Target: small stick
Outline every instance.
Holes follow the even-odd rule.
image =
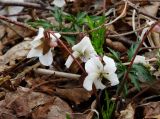
[[[20,26],[24,28],[26,28],[34,32],[38,31],[37,30],[27,25],[20,22],[15,21],[7,18],[7,17],[0,15],[0,19],[7,22]]]
[[[43,6],[42,8],[42,5],[34,3],[26,2],[4,2],[0,1],[0,6],[22,6],[30,8],[38,9],[49,10],[54,10],[50,7],[47,7]]]
[[[35,71],[35,72],[40,74],[53,75],[57,76],[58,77],[62,77],[74,79],[79,79],[80,77],[80,75],[76,74],[68,73],[56,71],[50,70],[39,68],[33,70]]]

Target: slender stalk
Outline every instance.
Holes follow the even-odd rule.
[[[7,22],[17,25],[21,27],[26,28],[34,32],[37,32],[37,30],[27,25],[20,22],[15,21],[7,18],[7,17],[0,15],[0,19]]]
[[[62,46],[71,56],[78,65],[83,72],[85,75],[86,73],[86,72],[82,66],[79,62],[72,54],[68,48],[66,46],[54,33],[55,32],[49,31],[57,40],[59,43],[59,44],[63,45]]]

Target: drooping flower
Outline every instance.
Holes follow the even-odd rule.
[[[62,7],[66,4],[65,0],[55,0],[50,4],[53,4],[58,7]]]
[[[31,43],[32,47],[30,51],[27,56],[27,58],[38,57],[39,57],[40,62],[44,65],[47,66],[51,65],[51,64],[53,61],[53,55],[51,51],[52,48],[53,50],[56,45],[57,47],[57,41],[56,43],[57,39],[51,34],[49,34],[51,39],[49,40],[51,41],[46,41],[44,37],[44,30],[43,28],[39,28],[38,34]],[[62,36],[58,33],[55,33],[55,35],[58,39],[59,38]]]
[[[17,6],[8,6],[4,7],[4,8],[0,10],[0,15],[14,15],[20,13],[23,9],[25,7]],[[18,3],[24,2],[24,0],[0,0],[2,2],[12,2],[10,1]],[[12,16],[9,18],[15,21],[17,21],[17,16]]]
[[[93,82],[95,85],[96,89],[101,89],[103,90],[106,86],[101,82],[103,78],[108,79],[110,82],[112,87],[113,86],[114,86],[120,83],[119,82],[116,72],[115,74],[117,67],[116,69],[116,65],[114,61],[114,60],[106,56],[105,57],[104,55],[103,60],[105,64],[104,66],[98,57],[94,57],[87,61],[85,65],[85,69],[88,74],[88,75],[85,79],[83,83],[83,86],[86,90],[91,91],[92,89]]]
[[[75,58],[79,58],[84,62],[85,62],[91,58],[97,56],[97,54],[93,47],[89,38],[90,37],[85,36],[80,42],[72,47],[73,52],[72,54]],[[73,58],[70,56],[69,56],[65,64],[67,68],[69,68],[73,61]]]

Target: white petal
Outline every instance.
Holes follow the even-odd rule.
[[[57,40],[51,33],[50,35],[52,42],[58,41]],[[54,33],[54,35],[58,38],[60,38],[62,36],[58,33]]]
[[[69,56],[65,64],[65,65],[68,69],[71,65],[74,59],[70,56]],[[78,58],[80,54],[79,53],[75,51],[75,52],[72,53],[72,55],[76,58]]]
[[[55,0],[51,3],[58,7],[62,7],[66,4],[65,1],[66,0]]]
[[[134,63],[141,63],[146,64],[145,57],[143,56],[137,55],[135,58]]]
[[[31,43],[32,46],[35,47],[36,47],[42,44],[43,41],[40,39],[44,37],[44,28],[40,27],[38,33],[38,34]]]
[[[90,48],[91,43],[89,37],[85,36],[80,42],[72,47],[72,48],[73,51],[77,51],[83,53],[84,53],[84,51],[88,48]]]
[[[85,69],[87,73],[91,73],[96,72],[96,73],[104,71],[103,70],[103,66],[99,58],[98,57],[94,57],[92,58],[85,63]]]
[[[100,79],[96,79],[95,81],[94,79],[94,83],[96,87],[96,89],[100,89],[102,90],[107,87],[103,84],[102,83]]]
[[[103,76],[111,82],[111,86],[115,86],[115,85],[119,84],[119,82],[118,77],[116,73],[112,73],[108,75],[106,74]]]
[[[90,74],[85,78],[85,79],[83,83],[83,86],[86,90],[91,91],[92,90],[92,86],[95,79],[96,80],[98,78],[98,74],[94,73]]]
[[[44,65],[47,66],[51,65],[53,61],[53,56],[51,50],[49,50],[47,54],[46,52],[46,54],[39,57],[40,62]]]
[[[23,9],[25,7],[15,7],[12,6],[8,7],[8,15],[12,15],[20,13]]]
[[[7,15],[8,13],[6,8],[0,10],[0,15]]]
[[[105,61],[104,71],[109,73],[110,72],[115,72],[117,68],[116,69],[116,65],[113,59],[109,57],[105,56],[103,58],[104,63]]]
[[[27,58],[38,57],[42,56],[43,54],[43,53],[42,49],[36,49],[32,48],[29,52],[27,56]]]

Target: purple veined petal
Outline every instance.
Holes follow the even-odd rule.
[[[103,65],[99,59],[98,57],[94,57],[90,59],[85,63],[85,69],[87,73],[94,73],[92,72],[98,73],[103,71]]]
[[[41,63],[42,64],[46,66],[50,66],[52,64],[53,60],[53,55],[51,51],[51,48],[48,52],[47,54],[46,52],[46,54],[39,57],[39,59]]]
[[[43,53],[42,49],[36,49],[32,48],[29,52],[27,56],[27,58],[38,57],[42,56],[43,54]]]
[[[70,55],[66,61],[65,65],[68,69],[70,67],[74,60]],[[76,58],[78,58],[80,54],[78,54],[80,53],[76,51],[71,54]]]
[[[115,72],[117,68],[116,69],[116,65],[113,59],[109,57],[105,56],[103,58],[104,63],[105,61],[104,71],[108,73],[113,72]]]
[[[119,83],[118,77],[116,73],[112,73],[108,74],[104,74],[103,76],[110,81],[112,87],[113,86],[120,84]]]
[[[83,83],[83,86],[86,90],[91,91],[92,90],[92,86],[95,79],[96,80],[98,78],[98,74],[96,73],[92,73],[88,75],[85,79]]]
[[[100,89],[102,90],[107,87],[103,84],[102,85],[101,79],[97,79],[95,80],[94,81],[94,82],[96,89]]]

